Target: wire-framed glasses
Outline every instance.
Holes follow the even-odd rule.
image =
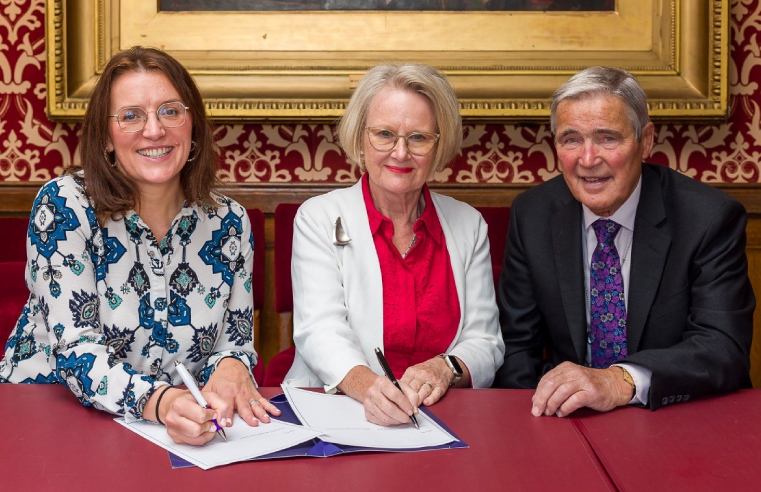
[[[405,135],[398,135],[392,131],[381,127],[366,127],[369,141],[375,150],[382,152],[389,152],[395,147],[397,142],[400,138],[404,140],[408,151],[412,154],[418,156],[423,156],[428,154],[435,146],[441,134],[422,132],[412,132]]]
[[[117,114],[108,116],[115,118],[122,132],[133,133],[141,131],[143,129],[148,118],[148,114],[142,107],[125,107],[118,110]],[[186,118],[186,110],[189,108],[181,102],[177,101],[163,103],[156,111],[156,116],[165,128],[172,128],[184,125]]]

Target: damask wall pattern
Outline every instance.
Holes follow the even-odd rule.
[[[78,124],[52,123],[45,116],[45,79],[44,0],[0,0],[0,181],[45,181],[60,174],[64,167],[78,160]],[[755,183],[761,181],[761,0],[731,0],[730,118],[725,125],[657,125],[657,141],[651,161],[669,166],[696,179],[708,182]],[[350,183],[359,179],[359,169],[347,161],[336,141],[331,124],[219,124],[216,131],[222,161],[220,175],[226,181],[253,183]],[[534,183],[549,179],[559,173],[548,125],[489,125],[466,125],[463,150],[452,166],[434,176],[437,182],[469,184]]]

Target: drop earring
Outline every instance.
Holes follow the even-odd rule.
[[[195,141],[191,141],[191,146],[189,154],[189,156],[186,162],[192,162],[197,156],[198,155],[193,155],[191,158],[190,154],[191,154],[196,150],[197,146]]]
[[[115,158],[113,162],[112,162],[109,157],[109,153],[107,149],[104,149],[103,153],[106,163],[111,167],[116,168],[116,161]]]

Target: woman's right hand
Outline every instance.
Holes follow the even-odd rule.
[[[407,384],[400,381],[401,391],[386,377],[377,375],[366,366],[357,366],[352,369],[338,386],[346,394],[363,403],[367,420],[378,425],[389,426],[411,423],[410,415],[417,414],[420,401],[419,394]]]
[[[159,416],[165,424],[168,435],[177,443],[182,443],[200,446],[212,440],[215,436],[215,427],[213,420],[219,417],[218,424],[223,427],[229,427],[233,422],[221,418],[220,415],[231,415],[233,410],[225,399],[212,392],[205,392],[204,397],[212,408],[206,409],[200,406],[188,390],[169,388],[169,393],[162,398],[159,410]]]

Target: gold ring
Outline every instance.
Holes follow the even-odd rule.
[[[259,403],[259,399],[257,398],[253,398],[249,401],[249,405],[252,406]]]
[[[423,386],[427,385],[431,387],[431,390],[433,390],[433,386],[430,382],[426,381],[422,384],[421,384],[420,388],[422,389]]]

